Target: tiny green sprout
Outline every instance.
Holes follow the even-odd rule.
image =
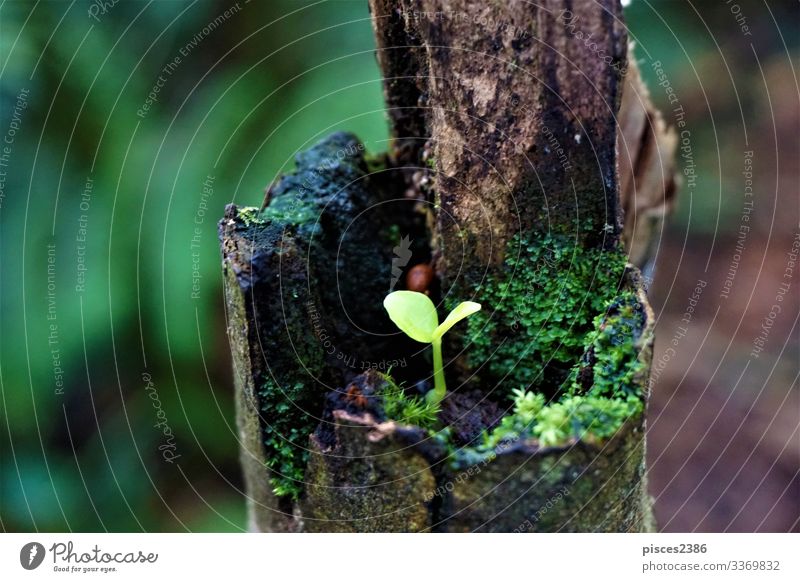
[[[456,308],[452,310],[445,320],[439,325],[438,317],[435,306],[428,296],[422,293],[410,291],[396,291],[386,296],[383,304],[393,322],[407,335],[418,342],[431,344],[433,351],[434,389],[425,396],[431,404],[438,404],[444,397],[446,393],[446,386],[444,376],[441,339],[443,335],[459,321],[481,310],[481,304],[469,301],[460,303]]]

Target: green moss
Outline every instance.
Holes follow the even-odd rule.
[[[269,220],[279,222],[286,225],[301,225],[315,220],[319,217],[320,211],[317,207],[317,204],[307,202],[300,199],[299,196],[292,196],[290,192],[273,200],[268,207],[263,210],[260,214],[261,220]]]
[[[558,389],[569,370],[582,355],[595,318],[615,296],[624,271],[626,256],[619,250],[587,249],[577,245],[574,238],[564,235],[549,235],[538,241],[533,235],[517,236],[508,243],[503,274],[498,277],[489,277],[474,292],[475,296],[486,308],[468,321],[468,333],[465,338],[471,345],[465,345],[469,366],[478,373],[485,384],[504,385],[510,389],[550,385],[552,391]]]
[[[521,389],[513,390],[514,406],[513,413],[503,418],[499,426],[484,435],[482,443],[472,452],[461,452],[457,457],[460,461],[491,456],[500,444],[520,440],[535,438],[544,446],[557,446],[566,444],[572,439],[588,441],[602,441],[614,435],[627,420],[642,413],[644,405],[638,379],[645,366],[639,359],[637,344],[645,325],[644,308],[632,291],[624,291],[607,303],[602,312],[594,318],[592,331],[587,334],[581,360],[575,363],[569,375],[569,390],[552,403],[546,403],[543,394]],[[588,390],[577,380],[585,376],[589,385]]]
[[[534,438],[538,440],[542,446],[554,446],[563,445],[572,439],[588,441],[606,439],[614,435],[627,420],[639,414],[643,407],[642,400],[634,396],[624,399],[616,397],[592,396],[565,396],[559,401],[539,408],[531,414],[522,410],[519,404],[520,398],[531,397],[531,392],[523,392],[517,398],[513,414],[504,418],[500,426],[486,435],[480,449],[486,451],[491,451],[504,442]]]
[[[269,206],[263,209],[256,207],[238,207],[238,217],[246,227],[265,225],[269,223],[274,223],[286,226],[297,226],[309,223],[317,220],[321,210],[317,202],[305,200],[298,195],[288,192],[272,199]]]
[[[340,383],[342,379],[332,364],[325,361],[326,351],[313,330],[317,319],[327,316],[331,333],[340,327],[334,313],[342,304],[353,305],[356,297],[375,308],[364,307],[358,315],[374,319],[374,313],[382,311],[381,302],[390,267],[375,250],[376,229],[370,230],[367,225],[351,235],[352,222],[371,205],[373,196],[363,179],[366,169],[362,144],[351,134],[335,133],[297,155],[295,171],[282,176],[271,186],[269,205],[263,210],[253,207],[240,208],[238,216],[246,232],[242,237],[258,250],[252,254],[251,274],[246,287],[258,327],[258,345],[266,363],[264,374],[259,380],[258,393],[266,461],[274,493],[280,497],[299,498],[303,491],[310,436],[316,428],[324,408],[325,386]],[[331,338],[341,353],[357,353],[353,330]],[[339,280],[340,265],[346,265],[352,276]]]
[[[639,361],[636,345],[645,323],[643,307],[634,293],[627,291],[619,295],[609,306],[605,313],[598,315],[594,322],[595,329],[590,336],[589,349],[583,367],[591,370],[592,381],[589,395],[626,398],[639,396],[636,379],[643,372],[644,364]],[[572,373],[572,383],[571,390],[575,393],[581,392],[582,386],[577,381],[579,369]]]
[[[439,411],[439,405],[430,403],[425,398],[407,395],[402,387],[393,381],[389,375],[382,376],[386,382],[380,391],[384,412],[389,419],[395,420],[403,424],[412,424],[427,429],[432,429],[436,423]]]
[[[483,435],[481,443],[474,447],[455,447],[447,428],[434,433],[434,438],[449,449],[453,467],[463,467],[494,458],[499,445],[520,440],[537,439],[542,446],[567,445],[571,440],[602,441],[614,435],[627,420],[642,413],[643,401],[640,389],[640,376],[644,366],[639,360],[637,344],[645,325],[644,309],[633,291],[619,291],[627,258],[621,250],[586,249],[575,244],[574,239],[560,235],[551,235],[538,242],[518,236],[510,242],[503,275],[485,282],[473,292],[475,299],[484,305],[484,309],[468,320],[468,332],[464,338],[469,367],[479,373],[484,387],[506,386],[514,400],[513,412],[503,418],[498,426]],[[384,398],[389,417],[413,416],[406,410],[403,390],[390,382],[393,387]],[[422,418],[429,429],[435,425],[430,417]]]
[[[583,440],[603,440],[614,435],[625,421],[642,411],[642,401],[635,397],[626,400],[597,396],[567,396],[559,402],[543,408],[532,431],[543,446],[552,446],[562,444],[572,438]]]
[[[497,427],[486,433],[478,447],[457,449],[450,445],[446,430],[436,437],[451,448],[455,466],[465,466],[493,457],[499,444],[535,438],[543,446],[566,445],[570,440],[601,441],[610,437],[630,418],[643,413],[643,402],[640,386],[644,364],[640,362],[637,345],[645,324],[644,309],[633,291],[619,291],[627,259],[620,250],[584,249],[567,236],[551,235],[536,243],[531,237],[516,237],[509,243],[504,274],[488,280],[475,291],[475,298],[486,307],[468,321],[468,333],[464,338],[469,367],[480,375],[483,386],[507,387],[514,402],[513,412],[502,419]]]
[[[264,223],[263,219],[260,215],[260,211],[258,207],[239,207],[237,210],[239,219],[243,222],[245,226],[249,227],[253,225],[259,225]]]
[[[262,411],[269,413],[269,421],[263,425],[264,443],[268,452],[266,464],[271,471],[270,481],[274,494],[280,497],[285,496],[297,499],[303,491],[304,473],[308,457],[308,438],[318,423],[314,415],[303,409],[308,404],[310,390],[304,383],[298,382],[290,385],[278,386],[272,378],[266,378],[258,393]]]

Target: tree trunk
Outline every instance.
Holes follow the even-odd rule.
[[[577,232],[587,244],[611,246],[617,241],[620,228],[615,148],[617,115],[622,91],[622,72],[626,65],[626,35],[618,2],[612,0],[571,3],[557,0],[535,3],[521,1],[489,3],[477,0],[371,0],[373,19],[378,45],[378,58],[385,76],[387,101],[394,124],[395,146],[407,151],[404,142],[430,136],[426,154],[434,158],[438,233],[439,273],[447,282],[460,272],[466,285],[481,277],[486,265],[502,262],[506,242],[517,232],[531,230],[576,232],[575,220],[586,220],[588,224]],[[407,73],[410,62],[416,62],[415,89],[392,77]],[[576,38],[581,33],[591,40],[590,44]],[[418,111],[413,119],[406,111]]]
[[[502,443],[482,460],[454,466],[448,449],[427,431],[388,419],[380,404],[388,367],[395,378],[424,387],[428,364],[418,344],[398,335],[380,305],[412,255],[432,264],[437,276],[427,292],[447,305],[462,299],[488,297],[491,282],[505,280],[510,265],[537,280],[538,268],[525,250],[544,241],[568,241],[578,251],[595,253],[600,271],[624,240],[641,266],[647,260],[647,242],[673,191],[671,153],[675,142],[648,101],[634,66],[628,64],[625,29],[617,0],[488,3],[469,0],[369,0],[394,141],[388,156],[370,159],[354,136],[337,133],[298,157],[297,170],[270,187],[262,209],[228,208],[220,226],[229,336],[233,353],[238,422],[252,530],[267,531],[639,531],[653,528],[645,476],[644,413],[634,415],[610,438],[572,438],[550,447],[530,437]],[[456,354],[447,372],[463,380],[444,404],[465,417],[482,410],[484,430],[497,425],[510,377],[467,356],[471,347],[462,332],[447,345]],[[629,264],[617,283],[635,295],[643,316],[628,338],[639,364],[630,383],[646,402],[654,321],[637,268]],[[497,315],[485,339],[526,355],[529,337],[518,332],[504,305],[492,305]],[[597,382],[594,348],[563,356],[566,366],[580,363],[578,376],[588,393]],[[540,371],[560,386],[568,371],[549,361]],[[572,294],[597,294],[590,282]],[[475,442],[475,427],[466,427],[464,441]],[[625,150],[617,173],[617,147]]]

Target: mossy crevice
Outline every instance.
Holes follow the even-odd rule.
[[[478,378],[468,382],[499,402],[513,397],[513,406],[497,427],[487,426],[481,438],[471,443],[460,442],[446,426],[435,437],[450,450],[452,467],[458,469],[491,459],[498,446],[518,441],[535,441],[544,447],[562,446],[571,441],[600,442],[613,436],[627,420],[638,417],[643,412],[642,379],[646,366],[640,361],[640,340],[647,320],[643,306],[635,292],[626,287],[626,255],[619,249],[583,248],[573,236],[550,234],[538,240],[531,235],[512,238],[506,250],[505,269],[475,287],[472,297],[484,305],[484,309],[468,320],[467,330],[459,339],[466,358],[466,371]]]
[[[595,317],[604,312],[608,304],[618,292],[626,264],[625,254],[617,249],[586,248],[577,243],[575,235],[549,234],[539,239],[531,234],[514,236],[506,247],[504,268],[486,277],[471,292],[486,307],[468,322],[465,349],[469,368],[477,372],[483,385],[510,394],[513,389],[534,387],[550,396],[560,389],[567,374],[583,354]]]
[[[394,173],[385,156],[367,160],[353,135],[335,134],[297,157],[296,170],[269,187],[263,208],[230,206],[221,227],[227,277],[241,296],[232,303],[244,310],[253,394],[256,413],[251,424],[260,424],[264,479],[277,499],[261,504],[286,514],[286,528],[303,527],[293,514],[299,509],[312,520],[343,519],[389,503],[391,488],[371,489],[374,479],[403,474],[403,463],[415,463],[426,477],[407,490],[415,510],[414,528],[427,529],[457,529],[475,517],[468,510],[462,523],[451,515],[451,508],[471,507],[470,491],[507,469],[506,452],[517,459],[561,448],[605,446],[626,425],[641,426],[644,405],[641,390],[646,369],[638,354],[646,318],[643,305],[627,278],[625,254],[617,249],[584,248],[581,237],[562,233],[517,235],[506,245],[504,268],[493,268],[480,284],[445,301],[445,309],[467,298],[484,304],[445,350],[445,354],[463,353],[457,366],[447,366],[450,375],[461,369],[470,380],[454,392],[441,411],[431,410],[422,397],[430,371],[428,352],[396,330],[381,305],[390,285],[404,286],[393,271],[398,243],[410,239],[413,258],[404,268],[430,258],[429,241],[421,216],[390,206],[386,201],[401,199],[408,181]],[[348,466],[337,461],[344,433],[354,451],[364,452],[371,446],[360,432],[340,429],[345,416],[389,420],[436,448],[436,458],[397,456],[398,467]],[[376,371],[386,362],[398,362],[388,378],[365,385],[364,367],[353,367],[353,355]],[[346,528],[403,528],[401,514],[391,525],[353,521]],[[459,431],[458,419],[465,411],[482,420]],[[448,485],[471,468],[470,478],[452,496]],[[431,477],[441,495],[419,495],[419,486],[429,490]],[[354,485],[339,498],[339,482]],[[429,290],[434,301],[440,293],[437,281]],[[338,155],[343,150],[356,152],[352,159]],[[364,212],[378,208],[375,215],[363,221]],[[575,500],[584,484],[574,483]],[[578,460],[582,463],[591,457],[587,449]],[[573,469],[563,468],[566,481]],[[231,336],[242,333],[235,324]]]
[[[547,402],[544,394],[520,389],[515,390],[513,414],[505,417],[499,427],[486,436],[481,446],[482,450],[492,450],[504,441],[535,439],[543,446],[561,446],[571,441],[598,442],[613,436],[625,422],[640,415],[644,406],[641,389],[641,377],[646,366],[640,359],[639,340],[646,326],[644,308],[633,291],[625,290],[612,299],[594,319],[592,331],[586,335],[582,359],[574,365],[558,397]]]
[[[626,290],[608,304],[606,312],[595,318],[593,331],[587,335],[583,358],[574,365],[557,396],[550,399],[534,389],[513,389],[513,405],[510,413],[503,416],[498,426],[485,430],[479,440],[464,447],[454,438],[448,426],[435,432],[433,437],[449,450],[451,469],[458,470],[492,460],[499,451],[519,443],[534,444],[538,447],[561,447],[577,442],[601,444],[613,436],[628,422],[639,422],[644,406],[642,388],[648,369],[641,356],[639,340],[646,327],[644,309],[634,293]],[[578,378],[588,365],[594,381],[588,388],[578,382]]]

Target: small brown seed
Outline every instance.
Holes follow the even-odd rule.
[[[408,271],[406,278],[406,287],[408,290],[423,293],[427,291],[433,279],[434,274],[432,268],[427,264],[417,264]]]

